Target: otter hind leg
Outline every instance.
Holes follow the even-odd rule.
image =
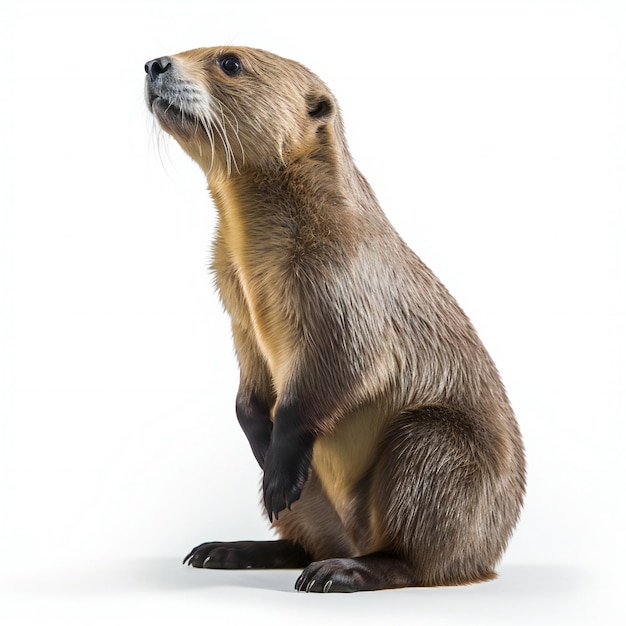
[[[510,497],[502,486],[507,484],[500,477],[502,462],[498,457],[498,445],[474,418],[461,411],[439,406],[423,406],[409,409],[398,415],[387,428],[382,440],[377,461],[363,485],[371,522],[369,545],[375,547],[373,552],[339,558],[338,554],[313,562],[305,568],[296,585],[297,591],[318,592],[351,592],[414,586],[463,584],[493,578],[493,568],[498,559],[508,532],[505,510],[511,507]]]
[[[414,581],[414,577],[409,566],[400,559],[389,555],[381,554],[371,554],[353,558],[337,558],[314,562],[307,566],[296,582],[295,587],[297,591],[313,592],[343,592],[368,591],[404,587],[412,585]]]
[[[518,514],[520,497],[515,465],[508,451],[512,448],[489,430],[487,416],[476,417],[454,409],[440,406],[423,406],[404,411],[389,426],[382,443],[381,455],[373,473],[370,501],[374,513],[377,537],[385,552],[398,556],[412,571],[412,586],[456,585],[488,580],[495,576],[494,569],[502,553]]]
[[[295,543],[285,540],[277,540],[275,541],[246,541],[224,542],[210,542],[201,544],[193,549],[185,558],[183,563],[197,568],[218,569],[296,569],[303,568],[311,562],[311,558],[302,547]]]

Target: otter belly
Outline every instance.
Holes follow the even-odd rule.
[[[355,488],[375,462],[377,449],[389,417],[380,407],[373,405],[361,408],[342,418],[330,433],[317,439],[314,446],[312,463],[328,497],[342,519],[345,523],[352,510],[355,497]]]

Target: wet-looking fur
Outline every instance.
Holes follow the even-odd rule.
[[[491,579],[520,513],[524,489],[524,454],[519,430],[494,364],[458,304],[391,226],[348,151],[337,102],[323,82],[300,64],[260,50],[234,47],[196,49],[146,63],[146,100],[158,122],[204,170],[219,217],[212,264],[219,293],[230,316],[241,376],[235,411],[263,473],[263,502],[280,540],[267,542],[211,542],[196,546],[184,560],[197,568],[305,568],[295,587],[308,591],[358,591],[405,586],[462,584]]]

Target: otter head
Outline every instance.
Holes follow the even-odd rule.
[[[327,134],[320,130],[333,128],[334,133],[341,133],[338,107],[330,91],[315,75],[297,63],[260,50],[240,47],[222,47],[197,49],[149,61],[145,66],[147,105],[163,129],[174,137],[188,154],[209,174],[232,175],[244,171],[283,167],[298,155],[318,149],[321,143],[327,142]]]

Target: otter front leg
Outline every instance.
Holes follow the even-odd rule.
[[[265,458],[263,486],[264,502],[270,521],[278,518],[279,513],[285,509],[290,508],[292,503],[299,499],[306,480],[308,479],[312,456],[313,445],[315,437],[305,426],[306,423],[302,411],[292,405],[278,406],[275,413],[270,445]]]
[[[266,454],[270,444],[272,429],[272,423],[270,419],[270,412],[269,405],[257,394],[249,392],[242,388],[237,395],[236,406],[236,414],[240,425],[249,442],[253,453],[261,468],[265,467],[264,466]]]
[[[303,548],[294,542],[282,540],[274,541],[207,542],[195,547],[185,558],[183,563],[197,568],[216,569],[280,569],[303,568],[311,562],[311,558]]]

